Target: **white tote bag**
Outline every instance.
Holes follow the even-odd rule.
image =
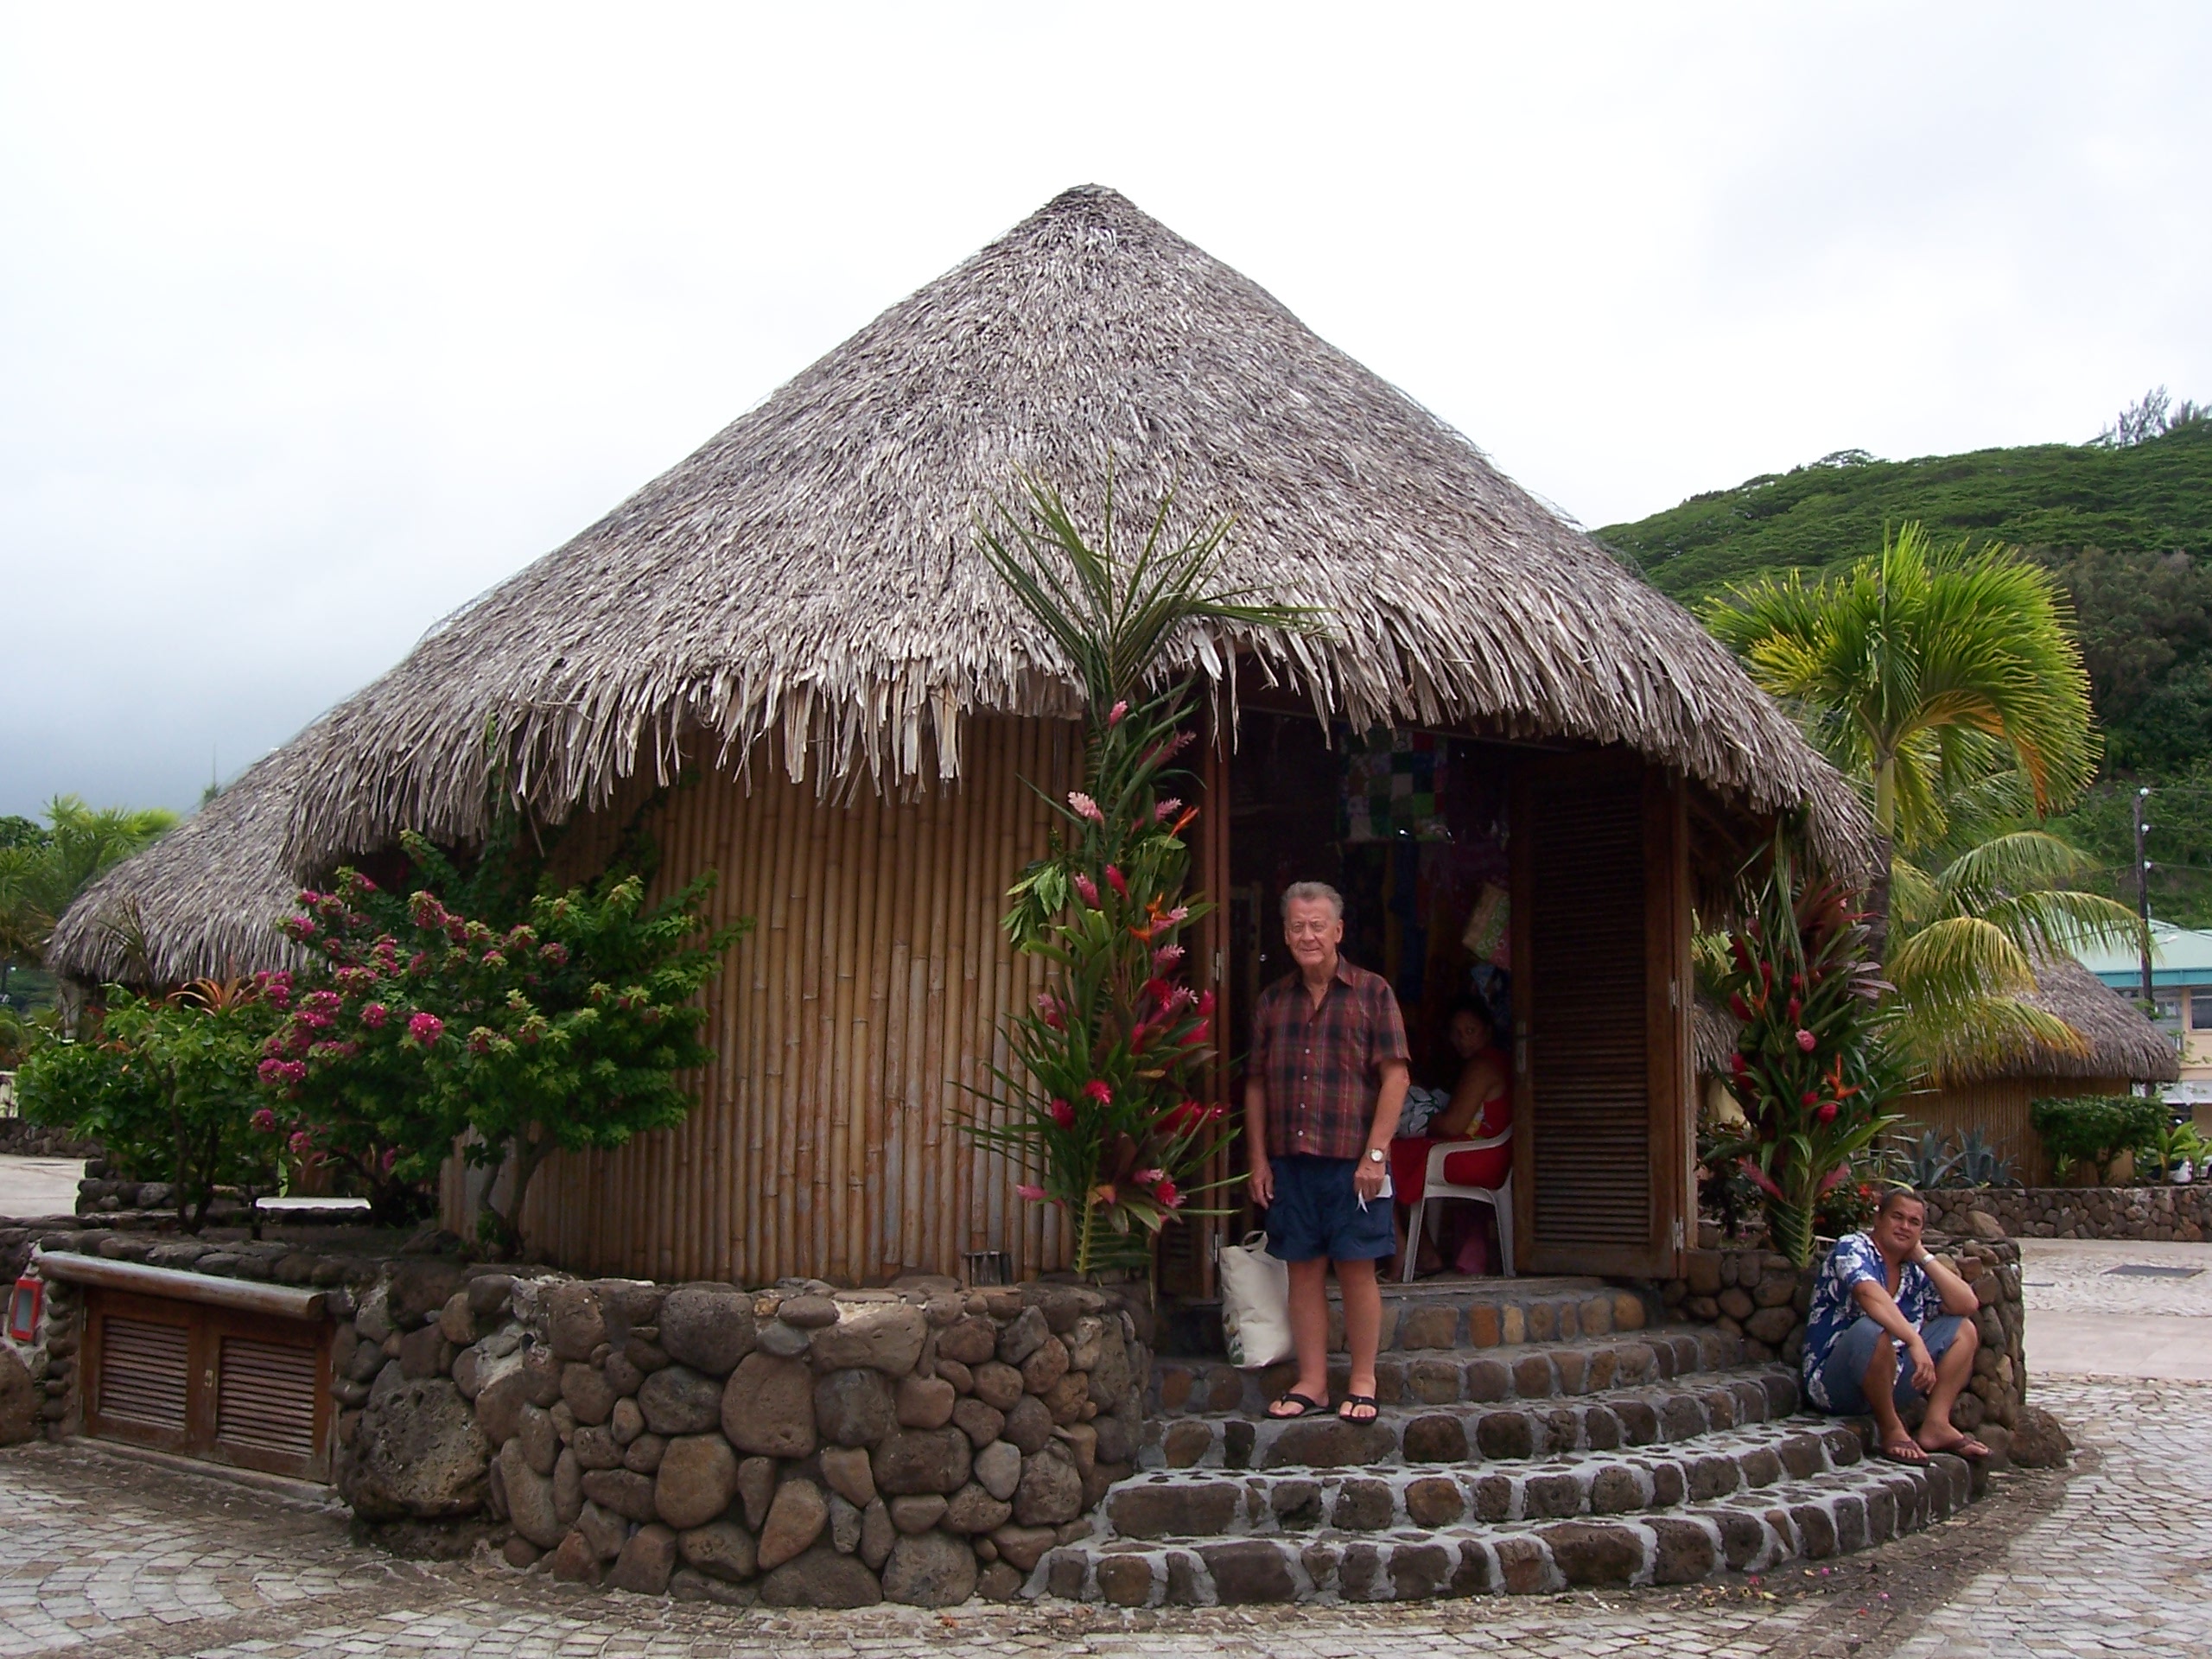
[[[1231,1365],[1246,1369],[1264,1367],[1290,1357],[1294,1352],[1288,1305],[1287,1263],[1267,1252],[1265,1233],[1253,1232],[1239,1245],[1223,1247],[1219,1261],[1225,1348]]]

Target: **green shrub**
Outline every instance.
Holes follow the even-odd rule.
[[[2088,1096],[2036,1100],[2030,1104],[2031,1123],[2062,1172],[2079,1162],[2093,1167],[2097,1185],[2109,1185],[2112,1166],[2120,1156],[2152,1143],[2168,1122],[2167,1109],[2158,1098],[2133,1096]]]

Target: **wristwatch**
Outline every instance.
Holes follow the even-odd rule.
[[[1369,1147],[1366,1153],[1366,1157],[1370,1162],[1380,1163],[1384,1161],[1385,1154],[1381,1148]]]

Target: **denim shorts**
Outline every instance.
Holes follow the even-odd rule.
[[[1840,1335],[1830,1350],[1821,1372],[1831,1413],[1844,1415],[1860,1415],[1872,1409],[1863,1386],[1877,1344],[1888,1334],[1872,1317],[1862,1316]],[[1941,1315],[1929,1319],[1920,1333],[1932,1359],[1939,1362],[1957,1338],[1965,1320],[1961,1316]],[[1923,1396],[1911,1382],[1912,1361],[1901,1344],[1897,1349],[1897,1378],[1892,1396],[1899,1409],[1920,1401]]]
[[[1392,1200],[1387,1197],[1372,1198],[1362,1208],[1352,1183],[1358,1160],[1293,1154],[1272,1160],[1275,1193],[1265,1217],[1269,1254],[1287,1262],[1304,1262],[1321,1258],[1338,1262],[1388,1258],[1395,1253]]]

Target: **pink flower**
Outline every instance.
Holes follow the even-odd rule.
[[[441,1038],[444,1030],[444,1022],[437,1017],[426,1012],[418,1012],[410,1017],[408,1027],[409,1035],[418,1042],[427,1046],[435,1044]]]
[[[1179,1208],[1183,1202],[1183,1198],[1172,1180],[1161,1179],[1154,1189],[1154,1198],[1165,1209],[1172,1211]]]
[[[1154,951],[1152,964],[1155,975],[1163,976],[1178,966],[1186,953],[1180,944],[1168,944]]]
[[[1096,884],[1086,875],[1079,874],[1074,877],[1073,884],[1078,894],[1088,907],[1094,909],[1099,908],[1099,894]]]
[[[1146,980],[1141,988],[1141,995],[1150,998],[1164,1008],[1171,1003],[1175,988],[1166,982],[1156,976]]]
[[[264,1107],[257,1111],[251,1120],[252,1128],[258,1132],[273,1134],[277,1126],[276,1116],[270,1109]],[[264,1062],[262,1072],[264,1077],[268,1076],[269,1069],[275,1062]]]
[[[1053,1121],[1062,1130],[1071,1130],[1075,1127],[1076,1118],[1074,1109],[1069,1103],[1064,1099],[1055,1097],[1050,1102],[1049,1111]]]
[[[1038,1014],[1046,1025],[1055,1031],[1065,1029],[1065,1007],[1055,995],[1048,990],[1038,994],[1034,1001]]]
[[[336,992],[326,989],[310,992],[302,1001],[302,1007],[322,1014],[334,1014],[341,1007],[341,999]]]
[[[1166,1172],[1157,1167],[1136,1171],[1131,1178],[1137,1185],[1150,1186],[1166,1179]]]
[[[1083,791],[1070,791],[1068,798],[1071,806],[1077,816],[1103,826],[1105,821],[1103,812],[1093,798]]]
[[[1125,901],[1128,899],[1128,888],[1126,880],[1117,866],[1109,864],[1105,872],[1108,883],[1120,898]]]
[[[569,951],[564,944],[556,941],[547,943],[540,948],[540,957],[555,966],[564,965],[569,959]]]
[[[1796,1040],[1800,1051],[1809,1053],[1815,1050],[1817,1040],[1814,1033],[1808,1029],[1799,1028],[1796,1033]]]
[[[1173,817],[1182,805],[1179,798],[1171,798],[1159,803],[1154,809],[1154,824],[1165,823]]]
[[[1044,1201],[1047,1195],[1043,1186],[1032,1184],[1019,1184],[1014,1189],[1018,1197],[1027,1202],[1033,1203]]]
[[[1109,729],[1117,726],[1127,715],[1128,709],[1128,704],[1126,699],[1117,702],[1109,714],[1106,724]]]
[[[389,1015],[389,1010],[386,1006],[378,1002],[371,1002],[365,1005],[360,1011],[359,1017],[361,1023],[372,1029],[380,1029],[386,1024]]]
[[[1819,1122],[1823,1124],[1832,1123],[1839,1114],[1839,1103],[1834,1102],[1827,1102],[1821,1105],[1815,1115]]]
[[[1085,1084],[1083,1093],[1103,1106],[1111,1104],[1113,1097],[1110,1087],[1102,1080],[1094,1079]]]
[[[1160,919],[1162,925],[1179,925],[1188,918],[1189,911],[1187,906],[1179,905],[1166,912]]]
[[[312,1138],[305,1130],[295,1132],[289,1138],[288,1144],[291,1153],[296,1155],[304,1154],[312,1148]]]

